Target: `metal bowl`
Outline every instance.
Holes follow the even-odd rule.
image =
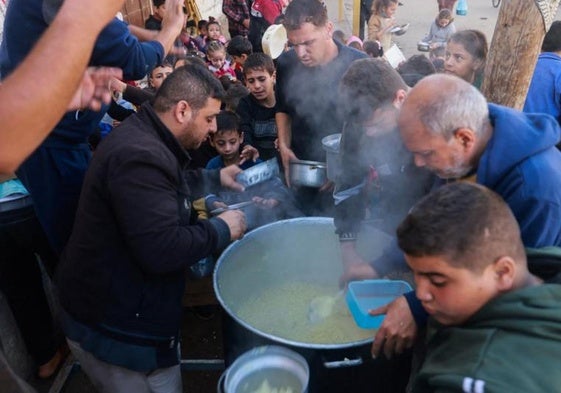
[[[419,43],[418,41],[417,47],[418,51],[427,52],[431,51],[430,50],[430,45],[428,42],[420,41]]]
[[[318,188],[324,185],[327,181],[327,167],[325,162],[298,160],[290,161],[290,181],[291,185]]]
[[[390,30],[390,33],[399,36],[403,35],[408,29],[410,24],[408,23],[404,24],[399,26],[397,26]]]

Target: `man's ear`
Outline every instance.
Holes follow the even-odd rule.
[[[240,143],[243,143],[244,139],[244,132],[240,132]]]
[[[329,38],[332,38],[334,30],[334,24],[330,21],[328,21],[326,25],[327,31]]]
[[[395,93],[394,98],[392,103],[397,109],[401,109],[402,106],[407,96],[407,94],[406,90],[400,89]]]
[[[506,256],[502,256],[497,259],[493,264],[493,268],[498,291],[505,292],[511,290],[514,284],[515,276],[517,267],[516,263],[512,257]]]
[[[460,128],[455,131],[453,136],[466,152],[474,148],[475,144],[477,138],[474,131],[468,128]]]
[[[244,53],[240,55],[240,59],[241,57],[245,63],[246,59],[247,61],[248,55]]]
[[[177,121],[181,124],[184,124],[190,122],[192,117],[192,111],[187,101],[183,100],[181,100],[176,104],[174,112],[174,116],[176,120]]]

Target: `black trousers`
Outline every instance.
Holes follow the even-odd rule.
[[[11,309],[28,351],[39,366],[44,364],[54,356],[57,348],[53,321],[44,290],[41,273],[36,254],[40,256],[42,260],[48,267],[53,268],[56,260],[34,212],[30,196],[25,198],[15,209],[10,209],[5,206],[14,202],[0,203],[0,289],[5,296]]]

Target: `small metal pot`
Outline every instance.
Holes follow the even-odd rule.
[[[336,180],[341,171],[341,164],[339,152],[340,152],[340,144],[342,133],[337,133],[324,137],[322,140],[322,144],[323,148],[326,152],[327,178],[334,181]]]
[[[309,379],[309,368],[305,359],[299,354],[289,349],[280,346],[270,345],[257,347],[246,352],[236,359],[230,367],[224,371],[218,383],[218,393],[236,393],[257,391],[265,384],[275,389],[287,389],[295,393],[306,393]]]
[[[292,185],[319,188],[327,182],[327,168],[326,163],[314,161],[297,160],[290,162],[290,181]]]
[[[430,45],[428,42],[420,41],[417,45],[418,51],[427,52],[431,51],[430,50]]]

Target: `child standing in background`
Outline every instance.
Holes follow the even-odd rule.
[[[398,0],[377,0],[373,3],[372,14],[368,22],[368,40],[376,40],[380,42],[384,51],[386,51],[391,47],[392,41],[392,36],[391,29],[395,27],[395,16],[398,5]]]
[[[241,117],[240,128],[244,134],[246,143],[256,148],[259,152],[261,158],[267,160],[277,156],[277,151],[275,148],[275,141],[277,138],[277,129],[275,120],[276,106],[275,90],[276,72],[273,61],[270,56],[263,53],[256,53],[249,56],[246,61],[244,66],[244,70],[246,81],[246,86],[249,90],[250,94],[240,100],[236,112]]]
[[[429,43],[430,49],[434,49],[437,47],[445,47],[448,40],[456,31],[456,28],[453,22],[454,18],[453,18],[451,10],[447,9],[442,9],[439,13],[435,19],[431,24],[429,32],[423,41]]]
[[[236,74],[230,63],[226,58],[226,49],[224,45],[219,41],[211,41],[207,47],[207,53],[208,67],[211,72],[218,78],[225,76],[227,76],[231,79],[236,79]]]
[[[244,209],[248,230],[284,218],[292,218],[304,215],[295,205],[291,192],[285,187],[278,176],[273,178],[251,186],[242,192],[237,192],[226,189],[221,190],[218,194],[209,194],[205,199],[206,210],[211,212],[215,209],[225,207],[232,204],[249,201],[254,203]],[[239,127],[239,117],[231,111],[222,111],[216,116],[217,131],[210,135],[211,144],[215,147],[219,155],[208,162],[206,169],[219,169],[229,165],[239,165],[243,170],[262,162],[259,158],[254,161],[248,159],[244,161],[241,148],[244,136]]]
[[[201,51],[206,53],[207,36],[208,32],[207,28],[208,24],[208,21],[206,20],[201,19],[197,24],[198,35],[194,38],[194,40],[197,46]]]
[[[207,44],[213,41],[218,41],[225,45],[226,41],[226,40],[221,31],[221,27],[218,21],[215,19],[211,17],[207,25]]]
[[[228,43],[226,49],[229,56],[231,56],[234,63],[233,67],[236,74],[236,78],[242,82],[244,82],[243,67],[245,62],[249,55],[251,55],[253,51],[252,45],[248,38],[241,36],[234,36]]]

